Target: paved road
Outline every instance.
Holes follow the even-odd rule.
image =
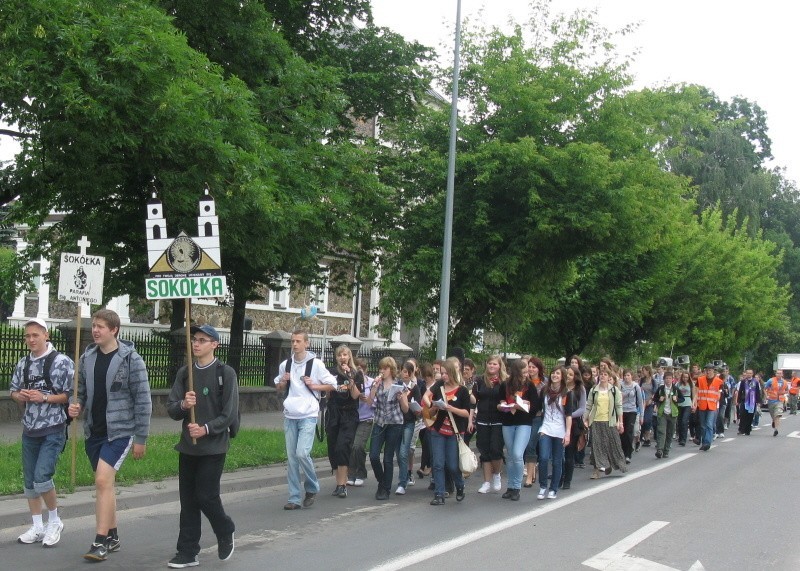
[[[328,496],[334,485],[323,462],[318,463],[324,489],[314,507],[296,512],[283,512],[286,495],[283,466],[247,473],[255,479],[250,488],[225,493],[223,500],[237,524],[237,547],[233,559],[223,565],[217,560],[214,536],[205,522],[201,568],[243,570],[270,568],[347,570],[419,567],[466,570],[507,569],[555,569],[724,570],[800,570],[800,556],[791,541],[799,501],[796,492],[800,479],[800,419],[791,416],[782,426],[782,434],[774,439],[768,426],[751,435],[717,440],[711,451],[702,454],[696,447],[678,448],[669,460],[657,460],[649,448],[635,455],[630,473],[591,481],[588,470],[577,470],[571,491],[562,492],[557,500],[536,501],[535,489],[525,490],[521,502],[504,501],[497,494],[477,495],[477,481],[470,484],[465,502],[449,501],[444,507],[431,507],[424,480],[408,490],[408,495],[376,503],[373,486],[351,490],[347,500]],[[127,501],[119,523],[123,547],[101,566],[108,569],[161,569],[174,552],[178,507],[172,481],[150,485],[152,494],[167,489],[154,504],[137,508],[137,501]],[[0,528],[0,567],[10,569],[86,569],[81,557],[93,536],[93,515],[70,517],[68,497],[63,501],[67,527],[60,545],[50,550],[13,543],[24,525]],[[12,500],[0,501],[3,512]]]

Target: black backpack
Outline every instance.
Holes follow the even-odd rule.
[[[31,362],[30,355],[26,355],[25,360],[23,374],[23,382],[27,388],[40,380],[44,381],[46,389],[49,393],[54,395],[59,393],[55,392],[50,376],[52,367],[55,360],[59,352],[53,349],[45,358],[42,371],[42,376],[29,380]],[[62,404],[66,417],[66,425],[69,426],[73,420],[69,415],[67,410],[70,403]]]

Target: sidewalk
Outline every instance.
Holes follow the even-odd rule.
[[[122,510],[145,507],[178,500],[178,483],[177,478],[126,486],[117,486],[117,510]],[[286,484],[286,464],[276,464],[254,469],[248,469],[224,473],[221,480],[221,490],[223,494],[260,488],[276,485]],[[60,509],[65,518],[79,517],[94,514],[95,506],[94,487],[79,488],[73,493],[59,496]],[[0,496],[0,529],[28,525],[30,518],[27,503],[21,495]],[[283,431],[283,413],[279,411],[242,414],[242,426],[279,430]],[[21,426],[17,423],[1,423],[0,428],[0,442],[6,443],[18,441],[21,436]],[[169,418],[153,417],[151,425],[151,433],[177,432],[180,423]],[[317,471],[321,477],[331,471],[327,458],[322,458],[315,462]]]

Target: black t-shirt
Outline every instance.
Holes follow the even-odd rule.
[[[106,414],[108,399],[106,379],[110,363],[114,356],[118,353],[118,348],[106,354],[98,349],[94,368],[94,393],[91,410],[92,421],[91,436],[107,436]]]

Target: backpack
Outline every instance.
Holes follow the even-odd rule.
[[[55,395],[54,389],[50,375],[53,364],[56,358],[60,353],[53,349],[45,358],[42,371],[42,377],[35,378],[34,381],[43,380],[46,388],[49,393]],[[23,381],[26,385],[30,384],[29,378],[31,362],[30,355],[26,355],[25,360],[23,374]],[[69,405],[68,403],[62,405],[66,416],[66,426],[70,425],[73,419],[69,415],[67,410]]]
[[[218,383],[218,396],[221,402],[223,396],[224,380],[224,370],[226,365],[217,358],[216,372]],[[235,438],[240,428],[241,422],[241,411],[237,406],[237,417],[233,419],[228,428],[230,438]],[[183,369],[185,376],[184,383],[188,376],[188,368],[184,367]]]

